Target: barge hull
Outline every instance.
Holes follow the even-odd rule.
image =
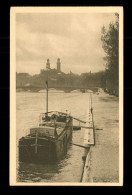
[[[72,126],[69,126],[59,135],[57,139],[47,140],[43,138],[39,138],[38,136],[37,144],[35,144],[35,139],[37,138],[33,137],[28,139],[25,137],[21,138],[19,141],[19,161],[23,162],[34,163],[54,163],[58,160],[59,160],[66,154],[69,143],[72,138]]]

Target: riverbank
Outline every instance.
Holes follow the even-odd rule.
[[[118,108],[118,98],[101,92],[98,98],[98,102],[96,96],[93,96],[93,108],[95,128],[95,145],[90,147],[90,148],[85,164],[86,169],[85,167],[85,182],[91,183],[118,183],[119,181],[119,126],[118,124],[119,118],[117,110]]]

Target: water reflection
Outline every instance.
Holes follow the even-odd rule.
[[[61,172],[63,169],[63,167],[67,166],[68,162],[68,160],[71,156],[71,153],[67,151],[69,151],[72,147],[71,144],[68,144],[67,150],[65,150],[65,152],[60,160],[57,161],[49,164],[37,164],[31,163],[19,162],[18,160],[18,167],[17,172],[18,170],[18,176],[17,181],[20,182],[43,182],[43,181],[47,182],[51,182],[52,178],[54,178],[55,175],[61,173]]]
[[[45,180],[43,181],[47,180],[45,181],[51,180],[52,176],[53,178],[54,173],[59,173],[60,171],[58,163],[50,165],[48,164],[49,165],[36,164],[32,164],[19,162],[18,173],[18,181],[25,182],[39,182]]]

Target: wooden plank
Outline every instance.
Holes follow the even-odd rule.
[[[91,127],[85,126],[79,126],[82,128],[89,129],[93,129],[92,125]]]
[[[35,139],[35,137],[27,136],[28,137],[24,137],[24,139]]]

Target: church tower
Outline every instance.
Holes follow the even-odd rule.
[[[58,58],[57,61],[57,71],[60,72],[61,70],[61,65],[60,58]]]
[[[50,68],[50,62],[48,58],[46,64],[46,69],[49,70]]]

